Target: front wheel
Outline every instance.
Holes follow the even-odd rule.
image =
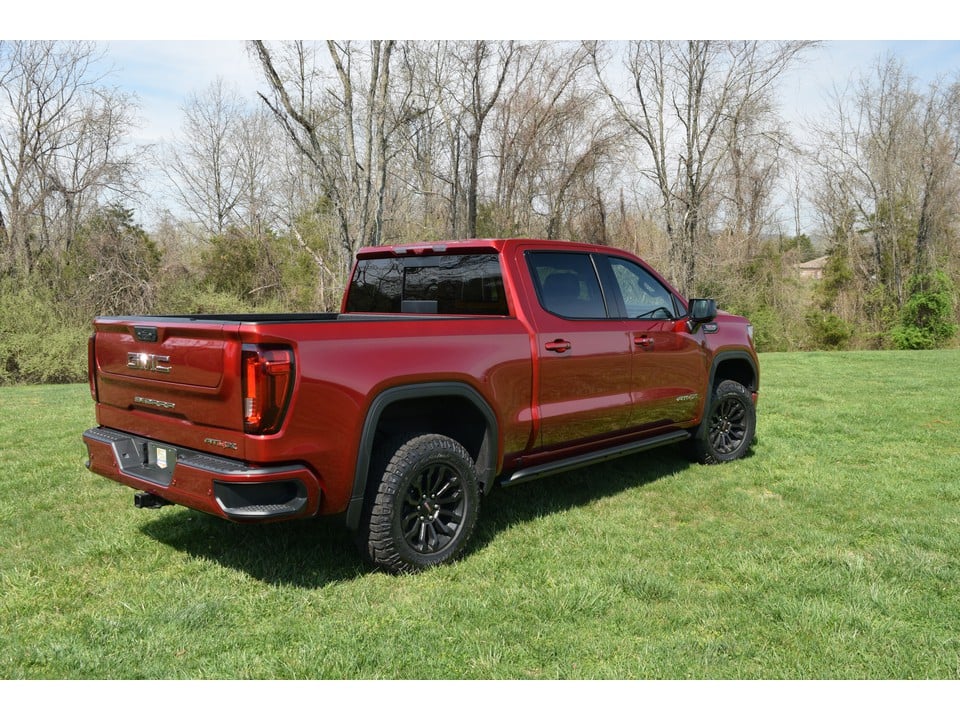
[[[746,454],[754,438],[756,429],[756,413],[751,394],[744,386],[734,380],[723,380],[715,389],[703,422],[689,445],[694,459],[705,464],[714,464],[740,459]]]
[[[453,559],[463,550],[474,528],[479,512],[480,497],[478,477],[474,461],[461,444],[444,435],[428,434],[415,437],[402,444],[394,453],[385,467],[374,497],[370,500],[363,525],[367,554],[374,563],[391,572],[412,572]]]

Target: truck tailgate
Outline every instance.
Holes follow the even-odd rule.
[[[91,360],[96,363],[97,379],[98,419],[102,425],[118,427],[150,437],[162,434],[163,439],[190,447],[203,447],[204,439],[196,431],[196,425],[243,435],[242,391],[238,380],[242,349],[238,323],[152,318],[102,318],[97,320]],[[216,438],[237,443],[237,438],[223,436],[222,432]]]

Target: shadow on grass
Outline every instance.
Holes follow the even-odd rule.
[[[536,518],[589,504],[656,481],[689,467],[690,463],[677,448],[668,447],[660,449],[638,453],[573,471],[531,481],[514,487],[498,488],[483,501],[481,517],[471,542],[468,553],[495,541],[498,534],[512,526],[528,522]]]
[[[181,508],[166,508],[141,528],[146,535],[181,552],[235,569],[270,584],[315,588],[350,580],[376,570],[362,560],[349,532],[338,519],[308,520],[257,525],[240,525]],[[542,516],[567,510],[652,482],[686,468],[689,464],[676,449],[665,448],[633,455],[505,489],[498,488],[484,500],[479,521],[466,551],[466,556],[492,542],[507,528]]]
[[[331,520],[308,520],[263,524],[237,524],[183,508],[162,508],[156,518],[144,524],[141,529],[148,536],[180,552],[238,570],[269,584],[316,588],[353,579],[370,571],[370,567],[363,563],[349,532],[342,523]]]

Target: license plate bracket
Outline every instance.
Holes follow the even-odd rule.
[[[151,441],[147,443],[146,462],[138,474],[142,477],[160,485],[168,486],[172,479],[177,462],[178,456],[176,448]]]

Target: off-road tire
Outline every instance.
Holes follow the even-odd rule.
[[[711,397],[704,419],[693,438],[689,441],[688,449],[692,459],[703,464],[716,464],[736,460],[745,456],[754,440],[756,429],[756,412],[750,391],[741,384],[732,380],[724,380],[717,385]]]
[[[361,526],[361,543],[365,540],[364,550],[372,562],[389,572],[408,573],[453,560],[462,552],[472,533],[478,516],[480,504],[479,480],[474,462],[462,445],[448,437],[436,434],[425,434],[403,441],[386,464],[375,490],[368,500]]]

